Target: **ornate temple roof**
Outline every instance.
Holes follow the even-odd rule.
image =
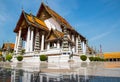
[[[111,52],[109,53],[104,53],[104,57],[105,59],[116,58],[120,58],[120,52]]]
[[[55,30],[51,29],[51,30],[46,38],[46,41],[51,41],[63,38],[64,34],[64,33],[57,30]]]
[[[37,14],[37,16],[38,18],[41,13],[43,8],[54,18],[58,21],[56,22],[62,23],[60,24],[65,24],[68,29],[74,30],[70,24],[62,17],[54,11],[49,7],[43,3],[42,3]]]
[[[25,12],[24,13],[24,9],[22,12],[20,17],[14,30],[14,32],[16,32],[17,33],[21,27],[24,28],[24,27],[28,27],[30,24],[32,26],[43,30],[49,32],[49,30],[45,23],[44,24],[44,20],[41,19],[40,16],[41,15],[45,12],[47,12],[50,16],[51,17],[57,21],[61,26],[62,30],[64,25],[68,30],[72,31],[72,33],[79,35],[80,35],[81,39],[86,41],[86,38],[76,31],[66,20],[54,11],[49,7],[43,3],[41,3],[41,5],[36,16],[32,15],[33,14],[29,14]],[[62,33],[63,35],[63,33],[56,30],[54,30],[54,34],[58,36],[59,35],[60,37]]]
[[[71,30],[81,36],[81,39],[82,37],[85,41],[86,39],[86,38],[76,31],[66,20],[57,13],[54,11],[49,7],[43,3],[41,3],[41,5],[38,11],[37,16],[39,18],[41,14],[42,10],[44,10],[45,9],[56,21],[62,25],[65,24],[63,25],[67,27],[67,29]]]
[[[31,25],[35,27],[37,27],[44,30],[48,30],[48,29],[45,23],[35,16],[31,14],[25,13],[27,12],[22,11],[21,15],[16,26],[14,30],[14,32],[18,32],[18,31],[20,28],[21,27],[25,25],[25,23],[28,23],[26,25]],[[25,22],[24,24],[22,23]],[[23,24],[23,25],[22,26],[22,24]]]
[[[14,43],[4,43],[2,47],[2,50],[5,50],[9,48],[12,49],[14,49]]]
[[[57,30],[55,30],[51,29],[47,37],[46,38],[46,42],[58,40],[59,39],[63,40],[64,34],[64,33]],[[67,41],[71,43],[72,45],[76,45],[75,44],[71,39],[67,37]]]

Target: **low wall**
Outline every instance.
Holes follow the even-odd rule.
[[[56,56],[49,56],[48,58],[48,62],[53,62],[51,63],[56,62],[68,62],[69,60],[69,55],[60,55]],[[70,59],[73,60],[75,61],[73,62],[80,62],[81,61],[79,56],[72,56],[74,57]]]
[[[53,63],[66,62],[68,62],[70,59],[69,60],[69,55],[58,55],[56,56],[48,56],[48,62]],[[40,62],[39,56],[26,56],[23,58],[23,62]],[[73,56],[71,59],[72,60],[75,62],[82,62],[82,61],[79,56]],[[19,62],[16,60],[18,59],[14,57],[12,60],[14,62]],[[86,61],[89,62],[89,61],[88,57]]]

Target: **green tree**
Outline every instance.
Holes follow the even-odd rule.
[[[11,61],[12,57],[12,54],[10,53],[6,55],[6,60]]]

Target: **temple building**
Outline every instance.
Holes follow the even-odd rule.
[[[3,52],[8,51],[12,51],[10,52],[14,51],[14,43],[3,43],[2,47],[2,51],[5,51]]]
[[[108,61],[120,61],[120,52],[107,52],[102,55],[104,55],[104,59],[106,59]]]
[[[72,54],[74,56],[78,56],[82,54],[86,54],[87,52],[87,46],[88,46],[86,38],[75,30],[65,19],[58,14],[45,4],[43,3],[41,3],[41,5],[36,16],[35,17],[32,13],[28,14],[23,9],[22,12],[15,28],[14,31],[16,34],[16,38],[14,50],[16,54],[19,54],[23,48],[24,50],[25,48],[25,52],[24,57],[29,57],[38,56],[42,54],[44,54],[48,56],[68,55],[68,56]]]
[[[14,51],[14,43],[12,43],[6,42],[5,44],[4,42],[0,50],[0,61],[5,61],[6,55],[10,54],[8,53],[13,53]]]
[[[6,54],[11,53],[15,50],[14,49],[15,44],[13,43],[3,43],[1,50],[2,48],[2,54],[5,58]]]

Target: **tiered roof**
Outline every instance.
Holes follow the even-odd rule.
[[[57,13],[54,11],[49,7],[43,3],[42,3],[38,11],[37,16],[39,18],[41,14],[41,12],[45,9],[56,21],[62,25],[64,24],[64,27],[65,25],[67,29],[71,30],[71,31],[76,33],[81,36],[82,39],[86,40],[86,38],[76,31],[66,20]]]
[[[64,33],[57,30],[54,30],[52,28],[48,35],[46,39],[46,41],[51,41],[59,39],[62,39],[64,35]]]
[[[48,30],[48,29],[45,23],[35,16],[31,14],[29,14],[24,11],[22,11],[20,18],[17,24],[15,30],[14,28],[14,32],[18,32],[20,28],[21,26],[22,28],[22,24],[24,20],[26,22],[24,23],[28,23],[25,25],[31,25],[38,28],[45,30],[49,31]]]
[[[9,48],[12,49],[14,49],[14,43],[4,43],[2,47],[2,50],[5,50]]]
[[[63,29],[62,25],[63,25],[68,29],[72,31],[74,33],[80,35],[82,40],[86,40],[86,38],[80,34],[75,30],[74,29],[66,20],[54,11],[49,7],[47,6],[43,3],[42,3],[38,11],[37,16],[31,15],[33,14],[29,14],[25,12],[24,13],[24,9],[22,12],[17,24],[15,30],[14,28],[14,32],[18,33],[17,32],[19,31],[20,27],[26,26],[27,24],[27,26],[32,25],[34,27],[41,29],[45,31],[50,32],[48,28],[44,22],[44,20],[40,19],[41,12],[42,14],[44,9],[44,11],[45,11],[53,18],[60,24],[62,29]],[[54,34],[60,38],[64,37],[63,36],[63,33],[56,30],[54,30]],[[54,37],[50,36],[52,37],[46,40],[50,40]],[[57,37],[55,37],[57,38],[59,38]]]
[[[60,23],[63,24],[65,24],[68,29],[74,30],[72,26],[62,17],[54,11],[49,7],[43,3],[42,3],[37,14],[37,17],[39,17],[41,13],[43,8],[54,18]]]
[[[104,57],[105,59],[116,58],[120,58],[120,52],[111,52],[109,53],[104,53]]]

